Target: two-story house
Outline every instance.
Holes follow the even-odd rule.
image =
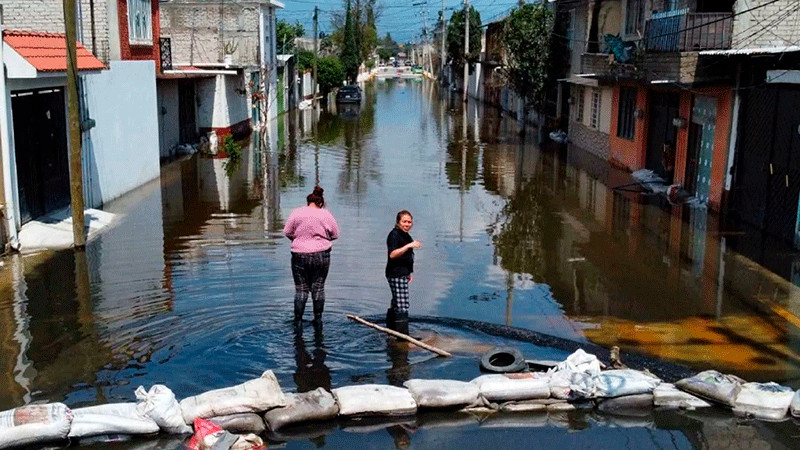
[[[159,77],[159,102],[162,148],[168,150],[176,145],[194,139],[193,133],[205,134],[213,132],[220,136],[230,134],[237,138],[251,133],[253,120],[261,122],[277,116],[277,99],[276,10],[283,8],[283,4],[273,0],[255,0],[224,4],[198,0],[173,0],[161,3],[161,24],[162,46],[166,51],[162,60],[163,73]]]
[[[78,80],[82,138],[82,156],[84,199],[87,207],[97,207],[159,176],[155,78],[159,51],[158,2],[149,0],[82,0],[77,3]],[[62,1],[9,0],[3,3],[3,39],[2,58],[5,69],[1,95],[4,120],[0,120],[7,238],[14,243],[20,227],[27,222],[65,207],[69,204],[68,148],[66,114],[66,51]]]

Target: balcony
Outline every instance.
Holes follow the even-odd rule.
[[[647,21],[645,31],[645,49],[649,52],[695,52],[703,50],[720,49],[727,49],[731,47],[733,21],[733,14],[728,12],[694,13],[684,9],[653,14],[651,19]]]

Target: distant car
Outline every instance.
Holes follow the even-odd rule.
[[[412,62],[408,60],[405,61],[405,66],[412,66]]]
[[[359,86],[355,85],[349,85],[340,87],[337,93],[336,98],[337,103],[360,103],[361,99],[361,90]]]

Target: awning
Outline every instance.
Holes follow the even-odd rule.
[[[752,48],[731,49],[723,50],[706,50],[698,52],[699,55],[708,56],[716,55],[725,56],[746,55],[750,56],[759,55],[766,55],[796,52],[800,51],[800,46],[794,45],[789,46],[758,47]]]
[[[3,61],[8,70],[7,74],[8,78],[36,78],[46,76],[61,75],[67,69],[66,50],[66,40],[64,34],[25,31],[5,30],[3,34]],[[78,41],[76,56],[79,71],[97,71],[106,69],[106,66]]]
[[[598,87],[598,81],[596,77],[595,79],[596,74],[577,74],[571,76],[567,78],[560,79],[557,81],[564,81],[570,84],[582,85],[587,86],[594,87]]]

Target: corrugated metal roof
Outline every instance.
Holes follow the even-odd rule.
[[[6,30],[3,34],[3,41],[11,47],[38,71],[49,72],[66,71],[66,40],[64,34],[26,31]],[[77,60],[78,70],[101,70],[107,67],[78,41],[77,46]]]
[[[724,56],[743,55],[774,54],[794,52],[800,51],[800,46],[794,45],[790,46],[760,47],[750,48],[719,50],[706,50],[698,52],[701,55],[720,55]]]

